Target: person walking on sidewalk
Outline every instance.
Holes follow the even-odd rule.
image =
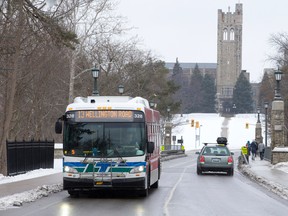
[[[263,143],[261,141],[258,145],[258,150],[260,155],[260,159],[263,160],[264,159],[264,155],[265,147]]]
[[[248,149],[248,158],[251,154],[251,145],[250,141],[247,141],[246,146]]]
[[[252,156],[252,160],[255,160],[256,155],[258,147],[258,146],[255,140],[254,139],[251,143],[251,148]]]
[[[249,148],[247,142],[246,145],[241,147],[241,151],[243,159],[242,157],[243,160],[243,163],[245,163],[249,164],[249,157],[250,153]],[[241,160],[241,155],[240,158]]]

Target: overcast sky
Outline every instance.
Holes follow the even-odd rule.
[[[235,11],[235,4],[239,2],[243,4],[243,33],[242,56],[242,69],[250,72],[251,81],[257,82],[261,80],[264,68],[276,68],[276,64],[267,61],[268,56],[276,52],[268,41],[272,34],[283,32],[288,32],[288,0],[189,0],[119,0],[118,10],[120,14],[128,18],[128,24],[137,28],[129,33],[132,35],[137,35],[142,39],[144,48],[150,50],[161,59],[167,62],[175,62],[176,56],[180,62],[217,63],[217,23],[218,9],[222,9],[223,12],[228,12],[229,5],[231,13]]]

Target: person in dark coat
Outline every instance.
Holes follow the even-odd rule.
[[[251,143],[251,148],[252,156],[252,160],[255,160],[256,155],[258,147],[258,146],[255,140],[254,139]]]
[[[265,147],[263,143],[261,141],[258,146],[258,150],[260,155],[260,159],[263,160],[264,158]]]
[[[251,145],[250,141],[247,141],[246,146],[248,149],[248,156],[252,155],[251,154]]]

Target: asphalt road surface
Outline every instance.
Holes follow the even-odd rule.
[[[127,216],[189,216],[207,216],[215,215],[228,216],[259,216],[282,216],[287,215],[288,209],[288,201],[278,197],[245,177],[235,169],[234,177],[228,176],[224,174],[206,174],[199,176],[196,173],[196,154],[190,154],[186,157],[163,162],[162,167],[162,174],[158,189],[150,189],[148,197],[140,197],[136,194],[125,192],[103,192],[96,194],[88,195],[84,194],[77,198],[71,198],[66,191],[60,192],[41,199],[29,204],[25,204],[21,207],[4,211],[0,211],[1,216],[56,216],[106,215]]]

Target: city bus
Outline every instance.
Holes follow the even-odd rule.
[[[160,153],[161,140],[160,113],[149,106],[149,102],[145,99],[140,97],[116,96],[88,96],[87,98],[79,97],[75,98],[74,102],[68,105],[65,114],[58,119],[55,126],[55,131],[59,134],[63,133],[63,189],[68,191],[71,196],[78,196],[80,192],[102,189],[114,189],[133,190],[143,196],[147,196],[150,188],[158,188],[161,170]]]

